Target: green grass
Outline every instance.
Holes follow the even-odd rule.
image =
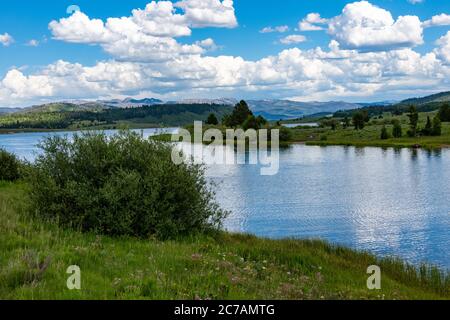
[[[329,128],[297,128],[291,129],[293,135],[292,142],[303,142],[309,145],[320,145],[324,146],[331,145],[363,146],[384,147],[392,147],[401,148],[420,147],[426,149],[434,149],[450,146],[450,123],[442,123],[442,136],[427,136],[411,138],[405,135],[409,128],[407,123],[408,121],[406,115],[395,117],[401,121],[404,135],[402,138],[392,138],[385,140],[380,139],[381,132],[384,122],[389,123],[394,117],[385,114],[384,119],[373,120],[362,130],[356,130],[352,127],[345,129],[341,127],[336,130],[332,130]],[[427,115],[434,117],[434,113],[421,113],[419,127],[424,128]],[[388,131],[391,135],[393,126],[389,124],[386,124]]]
[[[252,236],[222,233],[215,236],[201,236],[175,241],[163,242],[130,238],[112,238],[63,230],[52,224],[36,221],[30,217],[27,207],[27,185],[23,183],[0,183],[0,299],[450,299],[450,278],[433,268],[422,267],[421,272],[394,259],[380,260],[371,255],[317,241],[281,240],[277,241],[257,238]],[[369,291],[366,287],[366,268],[374,263],[382,268],[382,291]],[[71,291],[66,288],[67,277],[66,270],[71,265],[77,265],[81,267],[82,291]]]

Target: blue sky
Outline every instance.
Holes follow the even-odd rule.
[[[71,4],[79,6],[83,14],[90,19],[101,19],[106,23],[108,18],[130,17],[133,9],[144,9],[150,1],[129,0],[125,1],[80,0],[76,1],[14,1],[2,2],[0,13],[0,35],[8,35],[11,39],[0,46],[0,82],[7,77],[9,85],[0,86],[0,106],[16,105],[60,99],[93,99],[107,96],[110,87],[112,96],[125,96],[129,94],[139,96],[150,94],[163,98],[227,97],[231,96],[326,100],[330,99],[355,100],[375,100],[385,97],[395,99],[404,97],[416,92],[425,94],[445,88],[448,84],[445,80],[433,84],[433,77],[446,76],[448,68],[446,39],[442,39],[450,29],[446,21],[424,28],[422,39],[412,37],[403,43],[393,43],[391,39],[377,39],[378,43],[351,42],[359,36],[355,34],[344,35],[345,27],[331,35],[329,31],[330,20],[342,14],[345,7],[356,1],[309,1],[287,0],[282,1],[266,0],[253,1],[243,0],[230,1],[236,24],[230,19],[220,24],[215,21],[200,21],[201,17],[189,16],[183,7],[174,8],[173,14],[186,15],[185,25],[192,30],[190,35],[165,35],[164,41],[173,39],[180,45],[192,46],[205,39],[213,39],[214,45],[204,49],[188,48],[190,53],[181,58],[200,56],[196,61],[202,66],[201,58],[231,57],[238,60],[227,61],[230,65],[227,70],[221,70],[225,59],[205,61],[212,64],[210,69],[178,77],[174,75],[177,71],[175,66],[168,70],[167,64],[178,60],[180,52],[162,52],[157,61],[142,54],[138,58],[98,39],[82,40],[58,33],[71,26],[59,24],[49,29],[49,22],[71,17],[66,11]],[[88,88],[80,87],[72,93],[56,84],[55,76],[47,69],[59,61],[87,68],[106,62],[115,65],[129,63],[128,67],[142,74],[132,81],[128,78],[126,83],[133,83],[129,90],[125,88],[125,83],[112,83],[99,89],[98,82]],[[336,41],[341,51],[350,50],[355,52],[353,59],[364,60],[371,52],[381,57],[358,66],[365,70],[371,69],[373,75],[378,77],[378,88],[371,79],[360,79],[361,75],[353,76],[355,86],[349,87],[334,78],[339,75],[338,69],[332,77],[328,75],[330,68],[323,65],[327,60],[317,56],[312,57],[307,52],[319,47],[324,51],[330,50],[330,41]],[[370,0],[369,5],[391,14],[394,24],[400,16],[416,16],[422,23],[440,14],[450,14],[450,1],[426,0],[414,4],[407,0]],[[411,68],[416,68],[414,74],[404,68],[400,70],[374,70],[376,64],[383,64],[381,54],[397,52],[400,57],[400,50],[411,50],[421,56],[419,63],[416,56],[410,59]],[[268,57],[279,57],[282,52],[296,57],[295,61],[303,71],[295,76],[288,75],[282,61],[272,61],[270,67],[262,66]],[[325,30],[317,31],[299,30],[299,23],[311,13],[317,13],[328,22],[317,25]],[[220,20],[221,10],[230,14],[230,3],[221,6],[220,0],[207,0]],[[324,75],[315,78],[309,74],[303,59],[310,59]],[[206,73],[213,84],[207,85],[201,81],[188,81],[200,73]],[[289,31],[262,33],[264,27],[288,26]],[[35,87],[36,92],[27,94],[19,90],[25,85]],[[182,0],[194,9],[199,0]],[[296,35],[296,41],[288,43],[281,39]],[[11,70],[18,71],[13,80],[8,74]],[[425,85],[422,89],[413,80],[424,81]],[[367,91],[366,95],[353,92],[362,88]],[[238,73],[239,81],[226,78]],[[72,84],[77,81],[72,74],[67,81]],[[262,80],[256,76],[265,72],[269,73]],[[158,73],[158,78],[144,78],[153,73]],[[295,48],[299,49],[305,57],[300,58]],[[435,55],[436,61],[431,62],[430,52]],[[385,79],[393,85],[380,85]],[[67,23],[77,26],[77,21],[73,20]],[[134,44],[138,51],[143,43]],[[414,27],[413,22],[402,28]],[[133,68],[139,64],[139,72]],[[271,91],[275,83],[277,90]],[[251,64],[259,61],[257,67]],[[236,70],[238,63],[243,65]],[[365,81],[371,85],[364,86]],[[90,32],[88,27],[84,32]]]

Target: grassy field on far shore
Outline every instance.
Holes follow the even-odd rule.
[[[383,119],[373,120],[362,130],[356,130],[351,126],[345,129],[340,126],[335,130],[328,128],[295,128],[291,129],[293,142],[303,142],[309,145],[320,145],[324,146],[331,145],[363,146],[406,148],[411,147],[418,147],[428,149],[433,149],[445,147],[450,147],[450,123],[442,123],[442,136],[420,136],[411,138],[406,135],[409,128],[408,122],[406,115],[394,117],[389,114],[386,114]],[[384,124],[391,135],[393,126],[390,122],[394,118],[398,119],[402,123],[403,137],[399,138],[391,138],[384,140],[381,139],[381,131]],[[434,117],[435,113],[420,113],[419,128],[424,128],[427,116]]]
[[[378,259],[371,255],[317,241],[299,240],[268,240],[245,235],[223,233],[212,236],[202,236],[163,242],[150,239],[114,238],[61,229],[52,224],[37,221],[30,217],[27,204],[27,183],[0,183],[0,299],[450,299],[450,277],[432,268],[423,267],[417,269],[394,259]],[[380,265],[382,272],[382,290],[367,290],[367,266]],[[81,291],[69,291],[66,286],[68,275],[66,271],[71,264],[81,267]]]

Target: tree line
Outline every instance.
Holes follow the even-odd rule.
[[[135,120],[141,122],[170,125],[182,125],[194,119],[199,120],[205,120],[209,113],[213,113],[222,116],[230,111],[231,107],[227,105],[203,104],[175,104],[173,105],[161,105],[145,106],[137,108],[123,108],[106,109],[99,112],[85,111],[36,112],[20,113],[5,116],[0,118],[0,128],[9,129],[22,129],[26,128],[49,129],[65,129],[73,126],[77,126],[81,127],[102,124],[114,124],[119,121],[131,121]]]
[[[256,116],[251,110],[248,105],[246,101],[242,100],[235,105],[231,113],[224,115],[220,122],[215,114],[210,114],[207,119],[206,123],[207,125],[216,126],[221,125],[228,128],[241,128],[245,130],[253,129],[255,130],[259,130],[264,128],[269,129],[275,128],[279,130],[280,136],[280,141],[287,141],[291,139],[291,133],[288,128],[283,127],[277,124],[276,126],[272,127],[266,119],[260,115]]]

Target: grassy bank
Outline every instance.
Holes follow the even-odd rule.
[[[0,299],[384,299],[450,299],[449,278],[444,282],[436,270],[428,269],[418,273],[413,268],[404,266],[400,261],[378,260],[371,255],[329,245],[320,241],[266,240],[244,235],[233,235],[225,233],[212,237],[202,236],[176,241],[163,242],[130,238],[112,238],[63,230],[53,225],[32,220],[27,211],[27,185],[22,183],[0,183]],[[382,268],[382,291],[369,291],[366,287],[366,268],[376,263]],[[71,265],[81,266],[82,291],[69,291],[66,287],[66,268]]]
[[[426,149],[436,149],[450,146],[450,123],[442,123],[442,136],[423,136],[410,138],[405,135],[409,127],[405,122],[402,125],[404,136],[400,138],[390,138],[384,140],[380,138],[383,124],[375,122],[369,124],[362,130],[356,130],[352,127],[346,128],[339,127],[335,130],[328,128],[295,128],[291,129],[292,135],[292,141],[297,142],[303,142],[309,145],[320,145],[324,146],[331,145],[362,146],[405,148],[418,147]],[[420,124],[423,128],[427,114],[421,114],[421,120]],[[386,127],[388,132],[392,132],[393,126],[388,124]]]

